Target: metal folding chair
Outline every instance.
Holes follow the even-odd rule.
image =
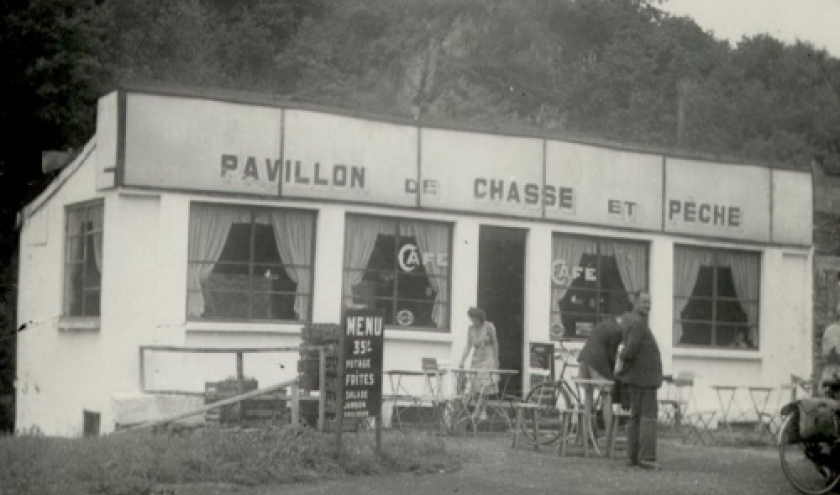
[[[683,414],[684,423],[683,442],[686,443],[692,442],[693,444],[699,442],[705,444],[714,442],[711,425],[717,413],[715,410],[699,410],[694,390],[695,373],[691,372],[681,372],[678,376],[681,386],[687,390],[687,400]]]

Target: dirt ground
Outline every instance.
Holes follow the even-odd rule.
[[[370,477],[350,477],[343,480],[301,485],[286,485],[251,487],[227,486],[195,486],[161,487],[156,493],[170,495],[229,494],[248,495],[316,495],[340,493],[344,495],[384,495],[447,494],[470,495],[521,495],[556,493],[581,495],[639,493],[670,495],[749,493],[760,493],[764,495],[787,495],[797,493],[786,481],[780,469],[777,450],[771,447],[737,448],[726,446],[689,446],[675,440],[659,440],[659,454],[662,468],[659,472],[626,467],[624,457],[609,459],[593,457],[572,456],[561,458],[545,449],[538,452],[522,448],[512,450],[509,436],[496,435],[476,438],[446,439],[452,451],[461,453],[465,460],[461,469],[450,472],[393,475]]]

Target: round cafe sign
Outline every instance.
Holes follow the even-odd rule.
[[[412,312],[408,310],[404,309],[399,311],[396,315],[396,321],[398,325],[403,326],[410,326],[414,320],[414,316]]]

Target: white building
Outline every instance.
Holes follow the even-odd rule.
[[[661,348],[666,373],[696,372],[696,393],[703,406],[718,407],[712,384],[780,386],[793,373],[809,375],[812,357],[812,174],[756,165],[717,162],[608,145],[570,142],[548,136],[519,135],[432,126],[245,95],[155,91],[147,88],[120,90],[99,99],[96,133],[83,151],[21,215],[18,320],[28,325],[18,338],[17,426],[59,435],[81,435],[85,411],[99,416],[103,433],[113,430],[131,403],[161,413],[162,404],[141,394],[140,346],[251,347],[298,345],[303,322],[338,322],[345,303],[370,303],[386,312],[385,368],[419,369],[422,356],[456,364],[465,345],[468,307],[482,305],[498,329],[502,368],[527,369],[527,343],[564,336],[583,340],[596,320],[623,308],[627,292],[648,288],[654,301],[649,321]],[[231,356],[152,353],[141,378],[146,388],[203,390],[204,382],[234,375]],[[248,356],[245,372],[266,385],[294,376],[296,354]]]

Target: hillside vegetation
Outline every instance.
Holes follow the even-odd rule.
[[[259,91],[290,98],[415,118],[424,122],[446,121],[516,130],[526,128],[559,135],[578,136],[703,153],[742,160],[783,164],[808,170],[815,162],[829,173],[840,174],[840,61],[808,44],[786,45],[766,35],[745,39],[733,47],[699,28],[691,19],[666,16],[657,1],[641,0],[156,0],[10,0],[0,5],[0,51],[6,76],[0,83],[8,101],[0,107],[0,119],[8,123],[6,145],[0,151],[0,229],[0,260],[8,261],[0,272],[0,395],[11,393],[13,377],[14,289],[15,214],[50,178],[41,176],[39,152],[48,149],[77,149],[93,134],[96,98],[122,84],[161,83]]]

